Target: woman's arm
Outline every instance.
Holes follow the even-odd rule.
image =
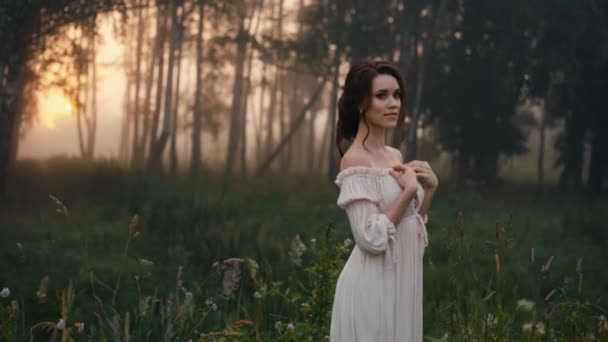
[[[424,217],[425,216],[426,216],[431,204],[433,196],[434,196],[435,190],[434,190],[428,189],[430,190],[425,190],[424,195],[424,199],[419,210],[419,214]]]
[[[398,225],[414,197],[416,196],[416,188],[407,188],[403,189],[400,195],[396,201],[390,206],[386,210],[385,214],[393,224]]]
[[[430,206],[435,193],[438,187],[438,180],[434,172],[428,163],[426,162],[415,160],[407,163],[416,173],[417,177],[424,188],[425,193],[423,202],[419,210],[419,214],[423,216],[427,215],[428,210]]]

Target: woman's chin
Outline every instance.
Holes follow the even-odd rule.
[[[396,127],[397,125],[397,121],[396,119],[394,120],[386,120],[383,125],[385,129],[391,129]]]

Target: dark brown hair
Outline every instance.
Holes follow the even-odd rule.
[[[363,114],[369,104],[373,79],[380,74],[385,74],[393,76],[397,81],[401,90],[400,94],[401,102],[400,112],[405,110],[405,88],[400,74],[395,66],[389,62],[384,60],[363,60],[353,65],[347,74],[342,94],[339,99],[338,104],[338,120],[336,129],[335,142],[342,157],[344,153],[341,148],[341,141],[345,139],[352,142],[358,131],[359,123],[361,119],[369,126]],[[364,143],[369,134],[369,129],[364,140]]]

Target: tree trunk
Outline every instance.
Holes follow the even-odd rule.
[[[20,86],[20,76],[25,63],[22,59],[24,56],[16,50],[11,57],[13,61],[8,62],[6,68],[6,86],[0,88],[0,203],[6,200],[8,180],[8,171],[10,167],[9,163],[10,157],[10,149],[14,139],[18,139],[14,135],[13,127],[16,116],[15,105],[17,96],[16,91]]]
[[[96,60],[96,47],[95,43],[96,39],[96,25],[94,24],[91,36],[90,60],[91,66],[91,118],[89,127],[88,131],[87,154],[87,159],[92,161],[94,157],[95,144],[96,140],[97,116],[97,83]]]
[[[176,79],[175,92],[173,114],[173,124],[171,137],[170,154],[170,171],[172,176],[175,176],[177,174],[178,160],[176,142],[178,130],[179,120],[180,83],[181,77],[182,56],[183,38],[183,31],[181,28],[179,31],[178,43],[177,60],[177,75]]]
[[[546,122],[547,110],[546,105],[541,115],[539,131],[539,153],[537,163],[537,182],[538,192],[541,193],[544,191],[544,158],[546,135]]]
[[[123,97],[123,102],[124,114],[122,120],[120,140],[119,153],[119,159],[124,165],[128,165],[129,159],[129,145],[131,117],[132,108],[131,106],[132,82],[129,69],[130,69],[130,63],[125,63],[126,73],[126,78],[125,91]]]
[[[9,174],[11,173],[15,165],[17,158],[18,151],[21,135],[21,129],[22,123],[24,119],[24,113],[26,105],[24,98],[27,94],[33,93],[35,85],[30,85],[28,81],[24,81],[19,84],[21,88],[17,91],[15,115],[13,122],[12,137],[11,145],[9,153],[9,159],[8,163],[9,167]],[[28,67],[28,73],[32,73],[31,72]]]
[[[555,95],[554,82],[551,80],[548,85],[545,97],[539,125],[539,153],[537,163],[537,189],[540,194],[544,191],[544,162],[545,156],[546,134],[546,129],[554,108]]]
[[[137,15],[136,53],[135,60],[135,76],[134,83],[135,81],[134,106],[132,115],[133,123],[132,157],[131,164],[134,167],[138,167],[138,161],[142,159],[140,145],[139,143],[141,139],[140,134],[140,97],[142,56],[144,28],[143,5],[142,7],[143,1],[138,0],[136,5],[138,6]]]
[[[337,46],[334,53],[333,68],[333,74],[332,87],[330,97],[330,105],[328,119],[328,125],[330,129],[329,135],[333,138],[336,132],[337,107],[338,91],[340,87],[339,82],[339,72],[341,56],[340,46]],[[329,181],[333,181],[339,172],[338,156],[337,158],[338,151],[335,143],[335,139],[330,139],[328,146],[328,174],[327,174]]]
[[[364,44],[362,44],[359,37],[363,27],[366,26],[365,17],[365,7],[364,0],[353,0],[346,2],[350,5],[348,11],[354,14],[348,27],[348,32],[349,42],[347,43],[350,48],[350,66],[361,61],[367,57],[367,50]]]
[[[237,38],[237,51],[236,56],[235,71],[232,94],[233,94],[231,109],[227,156],[225,166],[224,179],[225,181],[232,177],[234,171],[236,159],[242,146],[242,114],[243,81],[246,58],[247,38],[247,33],[244,26],[244,16],[242,16],[239,32]]]
[[[275,114],[277,110],[277,95],[279,83],[279,77],[280,69],[276,62],[274,64],[274,78],[272,84],[270,87],[270,96],[268,109],[266,117],[265,140],[264,139],[263,156],[259,159],[257,167],[259,168],[262,158],[266,158],[271,154],[274,143]],[[275,4],[273,0],[271,7],[270,17],[275,19]],[[272,35],[273,39],[276,38],[276,26],[272,25]],[[276,49],[273,53],[274,61],[279,60]]]
[[[286,73],[281,71],[280,78],[280,85],[279,110],[278,112],[280,125],[279,128],[279,136],[285,136],[287,128],[288,122],[288,114],[285,109],[287,98],[287,92],[285,88],[286,86],[285,82],[286,78]],[[289,153],[283,153],[280,157],[280,169],[284,172],[289,172]]]
[[[276,158],[291,139],[304,120],[307,112],[314,104],[317,100],[321,93],[327,81],[327,76],[326,74],[317,87],[306,105],[301,110],[295,120],[292,124],[290,129],[282,139],[272,154],[261,164],[256,173],[256,177],[262,175],[268,168],[272,161]]]
[[[158,128],[160,116],[164,79],[164,51],[168,20],[171,13],[167,13],[167,11],[171,11],[172,6],[166,7],[158,6],[158,20],[163,24],[160,24],[157,36],[157,44],[155,48],[155,52],[158,56],[159,61],[158,66],[158,73],[156,83],[156,93],[155,106],[153,114],[149,140],[149,152],[148,161],[152,160],[152,156],[157,140]],[[170,55],[173,51],[169,51]]]
[[[306,161],[308,168],[309,171],[314,171],[315,158],[317,151],[316,147],[317,145],[316,138],[315,123],[318,112],[316,111],[310,111],[310,117],[307,124],[309,124],[307,137],[308,142],[307,147],[305,143],[304,146],[307,150],[306,152],[308,156],[308,160]]]
[[[417,132],[419,117],[422,92],[424,84],[425,68],[428,51],[425,48],[424,56],[416,55],[417,65],[417,69],[415,93],[410,120],[408,127],[406,150],[404,161],[408,162],[416,159],[417,151]],[[430,37],[426,39],[431,39]]]
[[[417,155],[417,133],[422,96],[424,88],[426,72],[426,66],[434,47],[435,36],[438,29],[438,25],[445,6],[446,0],[441,0],[433,7],[433,18],[428,37],[425,40],[422,56],[417,53],[417,72],[415,94],[412,110],[411,121],[408,127],[408,134],[405,161],[415,160]],[[397,144],[399,143],[394,141],[392,142]],[[417,49],[416,45],[413,49]]]
[[[76,66],[76,78],[75,101],[77,132],[79,146],[81,158],[86,159],[86,149],[84,139],[86,127],[84,129],[82,125],[86,126],[86,98],[87,89],[86,82],[84,86],[82,81],[83,75],[88,69],[84,69],[81,58],[77,58],[75,62]],[[80,48],[82,48],[84,44],[84,27],[80,27],[80,36],[77,43]],[[83,87],[85,95],[82,97]],[[84,100],[80,99],[84,98]]]
[[[142,113],[142,133],[138,145],[140,150],[138,154],[138,159],[136,162],[137,165],[142,165],[145,161],[148,150],[151,127],[151,108],[152,90],[154,83],[154,73],[156,70],[156,53],[152,53],[152,56],[146,78],[146,86],[144,102],[141,113]]]
[[[331,113],[331,109],[328,114],[328,118],[322,134],[321,139],[319,151],[317,158],[316,166],[316,170],[321,170],[320,174],[322,177],[326,176],[325,171],[323,168],[324,164],[324,161],[328,161],[329,159],[325,153],[325,151],[329,151],[329,147],[332,145],[332,141],[331,137],[333,136],[332,130]],[[335,145],[330,152],[335,154]],[[332,86],[333,89],[333,83]]]
[[[0,85],[0,203],[6,202],[7,196],[7,191],[9,175],[11,147],[19,137],[15,135],[14,129],[19,100],[23,94],[19,94],[24,90],[23,84],[27,70],[27,63],[29,52],[27,41],[35,25],[33,20],[27,20],[19,30],[11,35],[3,42],[6,55],[3,65],[3,69],[0,71],[3,81]]]
[[[175,50],[178,38],[178,24],[177,15],[178,7],[175,3],[175,1],[170,1],[169,6],[171,14],[171,35],[169,47],[169,59],[167,69],[167,85],[165,91],[165,95],[163,125],[160,137],[156,140],[150,153],[150,157],[148,163],[148,169],[159,170],[162,168],[162,158],[167,141],[174,125],[172,111],[171,101],[173,94],[173,75],[175,60]]]
[[[196,40],[196,72],[195,99],[193,114],[191,162],[190,173],[191,177],[195,177],[199,173],[201,166],[201,141],[202,97],[203,91],[202,93],[203,65],[203,39],[204,29],[205,7],[204,2],[200,1],[198,6],[199,6],[198,30]]]
[[[584,119],[571,111],[567,115],[565,126],[562,157],[564,168],[560,176],[559,183],[560,188],[565,191],[576,191],[581,189],[582,183],[582,169],[584,150],[584,139],[586,129]]]
[[[262,157],[262,139],[263,137],[262,132],[262,128],[264,123],[265,113],[265,98],[266,94],[267,82],[266,73],[267,67],[266,63],[262,61],[262,71],[261,75],[262,79],[261,82],[260,101],[260,105],[258,114],[256,127],[254,129],[255,133],[256,145],[256,158],[255,156],[256,164],[255,168],[257,168]]]
[[[244,88],[241,101],[241,106],[242,118],[240,123],[241,125],[241,146],[240,151],[241,167],[243,175],[247,175],[248,171],[246,153],[247,155],[247,129],[248,107],[248,101],[251,87],[252,69],[252,65],[254,54],[253,44],[252,44],[250,39],[247,39],[248,44],[245,53],[248,54],[247,61],[247,75],[244,81]],[[261,20],[262,6],[261,1],[259,11],[256,5],[252,9],[249,21],[249,26],[245,31],[254,38],[257,34]],[[257,12],[257,18],[255,27],[251,29],[254,17]]]
[[[280,92],[278,117],[279,115],[279,136],[285,136],[288,123],[288,117],[285,108],[287,98],[286,83],[285,85],[286,75],[285,71],[279,71],[279,85]],[[284,0],[279,0],[279,10],[277,24],[277,35],[278,41],[283,41],[283,30],[284,8]],[[280,169],[285,172],[288,171],[290,156],[287,152],[280,156]],[[282,64],[284,55],[284,51],[280,50],[279,53],[281,66]]]
[[[603,191],[604,183],[607,179],[608,169],[608,136],[605,132],[608,127],[608,113],[597,112],[596,115],[597,119],[594,126],[594,132],[591,144],[591,156],[590,165],[588,173],[588,177],[587,190],[594,195]]]
[[[293,122],[298,111],[299,104],[298,97],[302,96],[296,83],[301,82],[297,72],[292,72],[287,83],[291,83],[294,85],[290,93],[291,93],[290,106],[288,103],[288,112],[285,127],[289,127],[289,123]],[[300,158],[296,157],[301,155],[301,146],[303,142],[302,133],[306,130],[299,130],[295,134],[295,136],[291,143],[286,146],[285,156],[288,160],[288,164],[291,170],[296,170],[300,167],[297,162]],[[306,116],[305,114],[303,123],[306,127]]]
[[[279,81],[280,73],[279,69],[276,65],[274,69],[275,70],[273,84],[270,90],[270,100],[268,112],[266,122],[266,127],[265,131],[266,135],[264,150],[264,157],[266,158],[271,154],[274,143],[274,135],[275,115],[277,107],[277,97]]]
[[[129,150],[128,146],[130,126],[130,117],[131,107],[130,103],[131,89],[131,82],[128,70],[126,72],[127,76],[126,77],[125,91],[123,95],[123,102],[124,114],[122,120],[120,138],[119,155],[119,159],[121,162],[126,164],[129,159],[128,154]],[[130,66],[125,65],[126,69]]]
[[[146,157],[149,144],[150,128],[150,124],[152,89],[154,82],[154,74],[156,66],[158,53],[158,43],[160,32],[162,29],[160,17],[158,14],[155,42],[154,47],[151,52],[151,60],[147,70],[146,83],[146,88],[144,97],[144,104],[142,109],[143,121],[142,128],[143,130],[141,138],[138,144],[140,149],[137,162],[136,160],[136,165],[143,165]],[[146,12],[146,18],[150,17],[148,9]],[[156,10],[161,11],[160,6]],[[149,3],[148,1],[146,7],[148,8]]]

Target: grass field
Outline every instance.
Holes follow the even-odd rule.
[[[334,283],[350,250],[350,229],[344,212],[335,205],[337,186],[313,177],[240,179],[223,188],[219,177],[208,173],[193,183],[185,178],[158,178],[139,173],[126,173],[109,161],[88,165],[72,160],[57,159],[44,163],[20,162],[11,187],[12,204],[0,211],[0,287],[9,289],[0,294],[0,340],[66,340],[197,341],[320,341],[327,335]],[[514,340],[537,341],[608,340],[608,273],[604,264],[608,258],[608,201],[551,192],[539,198],[530,187],[511,185],[489,191],[442,184],[429,214],[430,244],[425,253],[424,330],[429,341],[491,341]]]

